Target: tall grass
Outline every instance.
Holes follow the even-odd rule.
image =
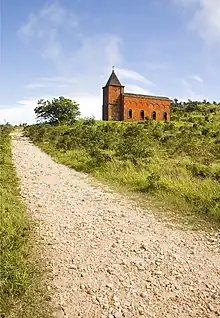
[[[27,132],[32,140],[53,156],[60,162],[68,165],[78,170],[82,170],[104,179],[124,186],[134,191],[138,191],[161,201],[188,214],[195,213],[200,217],[220,222],[220,105],[197,103],[190,108],[189,103],[185,105],[176,105],[173,110],[173,120],[169,122],[157,122],[147,119],[144,123],[110,122],[94,121],[93,119],[78,121],[71,126],[61,126],[39,125],[27,127]]]
[[[38,261],[38,252],[33,243],[33,237],[34,225],[28,214],[25,206],[20,197],[19,186],[18,179],[12,162],[10,133],[11,128],[4,126],[0,126],[0,317],[50,317],[50,312],[49,307],[45,299],[46,292],[42,284],[43,274],[41,265]]]

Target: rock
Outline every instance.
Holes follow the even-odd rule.
[[[138,311],[140,315],[144,315],[145,313],[144,314],[144,309],[143,308],[139,308]]]
[[[96,295],[96,299],[101,305],[102,302],[102,298],[97,296]]]
[[[93,303],[97,303],[97,298],[94,294],[91,298]]]
[[[70,264],[69,269],[77,270],[79,268],[75,265],[71,265]]]
[[[122,312],[116,311],[113,313],[113,317],[116,318],[122,318],[123,317],[121,313]]]
[[[126,301],[124,302],[124,306],[128,308],[129,307],[131,306],[131,303]]]
[[[109,283],[108,284],[107,282],[106,287],[112,289],[113,288],[113,284]]]
[[[145,243],[141,243],[141,249],[145,250],[146,251],[147,251],[147,247]]]
[[[157,271],[154,273],[158,276],[164,275],[163,274],[163,272],[161,271]]]
[[[124,258],[121,262],[122,265],[126,266],[127,264],[127,262]]]
[[[210,304],[208,304],[208,307],[210,311],[214,312],[215,311],[214,307]]]
[[[52,299],[53,298],[49,295],[45,296],[45,298],[46,301],[51,301]]]
[[[107,269],[107,273],[112,274],[114,273],[113,269],[109,268]]]
[[[92,295],[92,290],[90,289],[88,289],[86,290],[87,294]]]
[[[147,292],[143,292],[139,295],[143,298],[147,298],[148,297],[148,293]]]
[[[80,287],[81,290],[85,290],[86,286],[83,284],[81,284]]]

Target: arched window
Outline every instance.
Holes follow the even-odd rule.
[[[144,110],[141,110],[140,113],[140,119],[143,120],[144,120]]]
[[[167,117],[167,112],[164,112],[164,120],[167,121],[168,115]]]
[[[155,120],[156,120],[156,111],[153,111],[152,115],[152,119]]]
[[[128,118],[130,118],[131,120],[132,116],[132,109],[129,109],[128,114]]]

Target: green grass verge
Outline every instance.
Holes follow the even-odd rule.
[[[50,313],[51,311],[47,299],[48,295],[44,283],[46,278],[43,274],[43,268],[39,256],[39,252],[34,244],[34,231],[35,227],[30,217],[27,212],[25,204],[21,201],[19,190],[19,184],[15,169],[12,163],[11,146],[11,140],[9,135],[10,129],[3,126],[0,129],[0,317],[28,317],[26,318],[35,317],[51,317]]]
[[[174,112],[176,119],[169,122],[154,121],[149,119],[142,123],[114,122],[96,121],[92,119],[78,120],[70,125],[53,125],[45,124],[29,126],[25,130],[32,140],[53,156],[59,162],[89,173],[110,183],[127,189],[136,192],[136,197],[140,196],[155,199],[161,205],[170,207],[173,211],[177,211],[176,215],[194,219],[208,220],[210,224],[214,223],[219,227],[220,219],[220,114],[219,105],[195,102],[189,102],[187,104],[175,105]]]
[[[49,141],[44,142],[35,142],[38,146],[53,157],[58,162],[80,171],[86,172],[103,181],[115,187],[119,190],[128,191],[131,195],[143,203],[147,202],[148,205],[152,203],[152,207],[160,207],[160,211],[155,209],[156,214],[171,219],[176,222],[180,221],[195,228],[201,228],[218,227],[220,223],[220,210],[219,201],[214,198],[218,198],[220,191],[220,184],[210,178],[201,179],[195,178],[185,169],[184,162],[182,169],[178,159],[168,163],[157,159],[145,166],[141,167],[134,164],[130,161],[113,160],[97,166],[97,160],[88,154],[89,153],[84,149],[68,150],[56,149]],[[162,207],[164,213],[160,212]]]

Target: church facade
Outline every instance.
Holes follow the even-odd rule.
[[[124,86],[120,82],[113,68],[113,70],[103,90],[102,119],[106,121],[144,121],[146,117],[150,117],[155,120],[162,120],[169,121],[171,113],[171,100],[167,97],[154,96],[137,94],[127,93],[124,92]]]

